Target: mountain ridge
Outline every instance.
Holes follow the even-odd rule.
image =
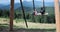
[[[33,7],[33,3],[32,2],[28,2],[24,1],[23,4],[23,6],[28,7]],[[10,9],[10,4],[6,5],[0,4],[0,9]],[[36,1],[35,2],[35,7],[41,7],[42,6],[42,2]],[[52,3],[45,3],[45,6],[48,7],[53,7],[54,5],[54,3],[50,2]],[[15,3],[14,5],[14,9],[16,9],[20,7],[21,7],[20,3]]]

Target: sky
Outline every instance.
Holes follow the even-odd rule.
[[[0,4],[10,4],[10,0],[0,0]],[[46,2],[54,2],[54,0],[43,0]],[[31,2],[33,0],[21,0],[24,1]],[[13,1],[16,3],[17,3],[21,2],[18,0]],[[34,1],[38,1],[42,2],[42,0],[36,0]],[[60,0],[59,0],[59,1],[60,1]]]
[[[9,4],[10,2],[10,0],[0,0],[0,4]],[[45,2],[54,2],[54,0],[45,0]],[[24,1],[31,2],[33,0],[21,0]],[[19,0],[15,0],[15,3],[19,3]],[[38,1],[42,2],[42,0],[36,0],[34,1]]]

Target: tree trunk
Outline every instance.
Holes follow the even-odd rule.
[[[14,30],[13,29],[13,25],[14,13],[14,0],[11,0],[10,9],[10,31]]]
[[[56,25],[56,32],[60,32],[60,16],[59,13],[60,15],[59,10],[59,0],[55,0],[55,13]]]

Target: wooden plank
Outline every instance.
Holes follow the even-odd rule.
[[[59,9],[59,0],[55,0],[54,3],[55,1],[55,13],[56,25],[56,32],[60,32],[60,20]]]
[[[10,31],[14,30],[13,29],[13,24],[14,12],[14,0],[11,0],[10,9]]]

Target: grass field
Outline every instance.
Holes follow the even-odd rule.
[[[14,22],[14,27],[12,28],[16,29],[14,28],[19,29],[21,28],[26,29],[43,29],[47,30],[45,29],[50,30],[48,29],[52,30],[50,29],[56,29],[56,25],[54,24],[49,24],[43,23],[39,23],[27,22],[28,24],[28,28],[26,28],[25,23],[23,19],[16,19],[12,22]],[[2,26],[4,30],[6,26],[7,27],[9,28],[9,19],[7,18],[0,18],[0,29]]]

